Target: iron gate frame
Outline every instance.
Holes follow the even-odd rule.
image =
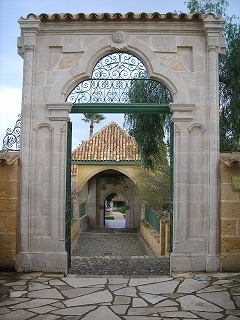
[[[155,114],[171,114],[169,105],[172,101],[172,95],[166,86],[159,81],[148,78],[148,74],[146,69],[142,62],[136,57],[128,53],[122,52],[114,52],[114,53],[103,57],[97,63],[93,69],[91,78],[78,83],[68,95],[66,101],[71,102],[72,106],[70,113],[116,113]],[[68,253],[68,266],[71,266],[71,225],[69,221],[69,189],[71,191],[71,172],[68,167],[71,162],[71,140],[72,131],[69,131],[69,126],[68,124],[67,151],[66,201],[66,240],[66,249]],[[158,102],[152,102],[148,96],[149,92],[147,92],[147,102],[143,101],[131,102],[125,91],[125,85],[128,90],[135,81],[141,84],[146,83],[151,86],[146,88],[159,97]],[[173,128],[174,124],[171,121],[170,130],[170,197],[169,201],[170,207],[170,252],[172,252],[173,218]],[[160,97],[156,94],[159,87],[164,88],[169,92]],[[159,98],[167,99],[168,103],[160,103]],[[109,59],[106,65],[103,64],[104,59]],[[103,96],[100,92],[105,89]],[[70,196],[70,209],[71,207],[71,194]],[[135,100],[142,100],[142,98],[138,98]],[[70,180],[68,175],[70,171]]]
[[[68,270],[71,266],[71,221],[72,216],[71,211],[72,211],[71,198],[71,164],[72,134],[72,122],[68,120],[67,127],[67,145],[66,166],[66,192],[65,213],[65,249],[67,253],[67,262]]]
[[[170,108],[168,104],[148,104],[138,103],[130,104],[132,103],[124,104],[117,104],[117,109],[115,104],[104,104],[98,103],[94,104],[90,103],[84,104],[73,104],[72,108],[71,113],[115,113],[126,113],[126,109],[128,113],[149,114],[172,114]],[[173,162],[174,156],[173,144],[174,138],[174,132],[173,128],[174,124],[171,120],[170,131],[170,200],[169,198],[170,210],[170,253],[172,252],[173,232],[173,200],[174,196],[173,192],[174,188],[173,187],[173,174],[174,166]],[[68,252],[68,261],[71,265],[71,243],[70,245],[70,249]],[[71,151],[67,161],[71,160]],[[69,231],[67,231],[71,233],[71,226]],[[69,137],[67,140],[69,141]],[[71,185],[71,178],[70,183]],[[67,232],[66,235],[67,238]]]

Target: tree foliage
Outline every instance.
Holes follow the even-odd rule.
[[[157,159],[166,164],[167,154],[167,149],[166,144],[164,141],[164,127],[166,123],[166,114],[143,114],[129,113],[124,115],[124,126],[135,139],[139,147],[144,168],[153,169]],[[132,81],[131,89],[129,91],[129,99],[131,103],[146,103],[146,108],[148,107],[147,103],[170,103],[172,99],[170,92],[165,86],[158,82],[147,79],[136,79]]]
[[[223,16],[223,12],[224,14],[228,5],[229,5],[227,1],[225,0],[190,0],[185,2],[190,13],[214,13],[219,16]]]
[[[169,165],[155,165],[154,171],[142,168],[138,176],[137,175],[138,181],[136,189],[139,200],[159,212],[161,212],[168,209],[169,205],[170,188],[169,169]]]
[[[233,151],[237,151],[239,147],[240,137],[240,60],[240,27],[239,18],[234,16],[230,17],[226,14],[226,9],[229,5],[226,0],[211,0],[207,1],[201,0],[190,0],[185,3],[187,3],[187,7],[191,13],[197,12],[200,13],[207,13],[212,12],[219,16],[223,16],[225,18],[225,22],[223,32],[226,42],[226,53],[222,59],[219,66],[219,77],[220,123],[220,152]]]

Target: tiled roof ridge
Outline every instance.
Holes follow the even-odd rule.
[[[105,129],[111,125],[112,127],[113,123],[115,125],[125,132],[116,122],[112,121],[106,125],[93,134],[86,140],[79,144],[72,152],[72,153],[81,146],[85,144],[94,139],[95,139],[96,135],[102,134],[100,133],[105,130],[107,130]]]
[[[106,13],[108,12],[100,13],[85,13],[81,12],[79,13],[57,13],[49,14],[45,13],[37,14],[32,13],[28,14],[26,18],[21,17],[20,20],[40,20],[41,22],[62,21],[96,21],[107,20],[111,21],[118,20],[137,20],[144,21],[159,20],[157,21],[166,20],[181,20],[185,21],[192,20],[196,20],[203,21],[206,17],[210,15],[217,20],[222,18],[211,13],[205,14],[196,13],[192,14],[186,13],[176,13],[170,12],[164,13],[154,12],[150,13],[142,12],[138,13],[136,12],[118,13],[120,12],[112,13]]]
[[[105,126],[93,135],[87,140],[82,143],[76,148],[72,151],[72,160],[98,161],[132,161],[141,160],[138,151],[138,147],[136,143],[134,138],[131,136],[115,122],[111,121],[110,123]]]

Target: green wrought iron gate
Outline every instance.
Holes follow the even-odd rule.
[[[170,129],[170,245],[170,252],[174,251],[173,250],[173,217],[174,211],[173,213],[174,207],[174,164],[174,124],[175,123],[171,122]]]
[[[66,101],[72,103],[71,113],[122,113],[151,114],[171,114],[169,103],[173,102],[172,95],[166,86],[162,83],[148,77],[148,73],[146,68],[138,58],[128,53],[120,52],[115,52],[104,57],[97,62],[92,72],[91,78],[78,83],[75,87],[69,94]],[[71,130],[69,123],[68,142],[68,155],[66,201],[66,248],[70,262],[71,241],[70,237],[71,227],[71,177],[70,173],[71,159]],[[170,249],[172,252],[173,216],[173,123],[170,132],[170,211]]]
[[[71,266],[71,154],[72,134],[72,123],[69,121],[67,124],[67,149],[66,170],[66,196],[65,217],[65,250],[67,251],[68,257],[68,268],[72,267]]]

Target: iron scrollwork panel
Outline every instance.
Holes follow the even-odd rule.
[[[2,149],[5,150],[9,150],[16,151],[20,150],[20,143],[21,125],[21,116],[19,113],[18,118],[13,129],[9,128],[6,130],[6,134],[4,138],[3,139],[3,145]]]

